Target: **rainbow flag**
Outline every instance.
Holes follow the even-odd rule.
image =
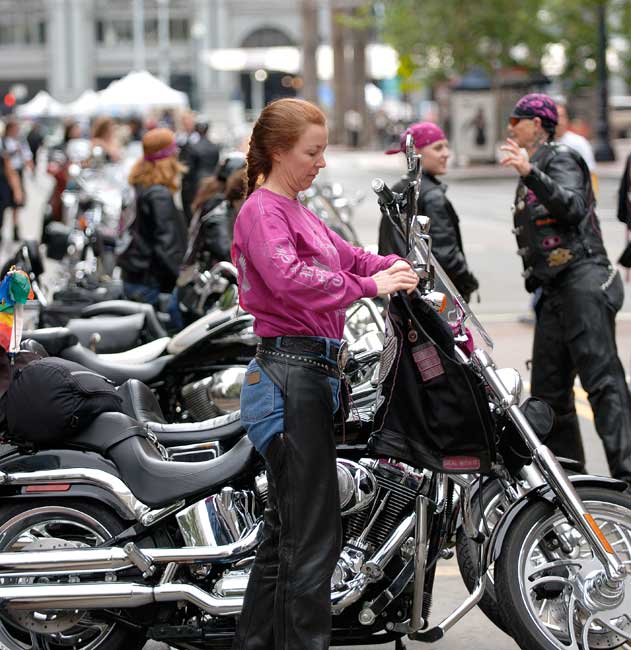
[[[7,353],[10,349],[11,335],[13,330],[15,318],[15,304],[24,304],[27,300],[35,298],[34,296],[28,276],[24,271],[12,268],[4,278],[0,284],[0,345]]]

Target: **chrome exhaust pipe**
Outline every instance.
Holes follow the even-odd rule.
[[[0,553],[0,578],[76,574],[117,571],[132,567],[135,563],[126,550],[118,547],[103,549],[77,549],[54,551],[29,551],[9,553]],[[250,553],[256,548],[259,533],[263,522],[259,522],[245,537],[235,542],[221,546],[204,546],[169,549],[143,548],[142,552],[151,564],[208,564],[228,561]],[[4,591],[4,587],[0,586],[0,592]]]
[[[49,584],[33,586],[13,586],[0,588],[0,602],[4,608],[20,610],[44,610],[132,608],[158,603],[185,601],[198,607],[209,614],[222,616],[238,614],[242,610],[243,598],[218,598],[193,585],[170,583],[153,587],[135,583],[94,583],[92,584]]]

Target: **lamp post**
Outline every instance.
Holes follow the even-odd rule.
[[[594,148],[595,160],[602,162],[615,160],[615,154],[610,142],[608,92],[608,73],[606,57],[607,43],[606,0],[601,0],[597,7],[598,17],[598,55],[597,59],[598,73],[597,100],[596,140]]]

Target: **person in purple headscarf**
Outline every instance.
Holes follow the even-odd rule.
[[[174,132],[165,128],[155,128],[146,132],[142,139],[143,155],[132,167],[128,180],[136,192],[136,216],[128,231],[129,244],[118,258],[118,264],[121,268],[125,297],[130,300],[157,305],[159,293],[171,293],[175,285],[186,248],[187,240],[187,228],[185,219],[174,203],[173,194],[179,189],[181,174],[186,168],[178,162],[178,150]]]
[[[432,122],[413,123],[401,134],[399,147],[386,151],[386,155],[405,152],[405,142],[408,134],[412,135],[418,152],[422,154],[423,171],[417,212],[431,218],[430,234],[432,235],[433,253],[465,300],[469,301],[472,293],[478,289],[479,283],[469,269],[464,252],[458,216],[452,204],[446,196],[447,186],[439,181],[437,177],[445,174],[450,153],[447,139],[441,128]],[[379,239],[379,254],[386,255],[394,253],[405,257],[405,241],[394,229],[387,216],[384,215],[380,224]],[[408,183],[405,177],[391,188],[397,192],[403,192]]]
[[[574,384],[577,373],[588,395],[595,418],[596,429],[603,442],[612,476],[631,483],[631,400],[622,365],[618,357],[615,336],[615,316],[623,302],[623,286],[619,273],[610,262],[604,247],[596,211],[590,172],[581,155],[566,145],[553,141],[558,118],[557,107],[551,98],[544,94],[532,93],[520,98],[509,117],[509,137],[501,148],[506,154],[502,164],[515,170],[519,176],[514,208],[514,228],[527,291],[542,293],[536,304],[536,319],[532,363],[531,394],[548,402],[556,414],[554,428],[545,443],[558,455],[574,458],[584,465],[585,459],[574,401]]]

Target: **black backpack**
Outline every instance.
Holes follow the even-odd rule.
[[[386,337],[380,371],[380,381],[374,427],[369,443],[371,449],[376,455],[392,457],[418,467],[446,473],[488,473],[496,461],[495,426],[490,414],[486,394],[481,381],[469,367],[457,360],[454,351],[454,338],[450,329],[430,307],[420,300],[398,295],[390,300]]]
[[[16,372],[8,388],[5,405],[9,437],[17,442],[24,441],[39,445],[50,445],[71,437],[84,429],[100,414],[106,412],[122,412],[122,399],[117,393],[113,382],[77,363],[54,357],[49,357],[32,362]]]

